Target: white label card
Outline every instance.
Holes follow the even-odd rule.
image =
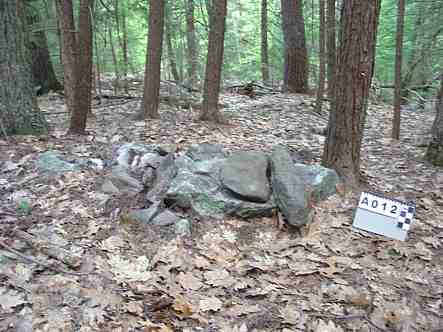
[[[398,218],[400,214],[401,207],[406,204],[399,201],[389,199],[371,194],[371,193],[362,192],[359,203],[358,207],[366,210],[384,215],[390,217],[394,218]]]

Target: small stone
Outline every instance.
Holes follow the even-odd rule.
[[[180,219],[175,225],[175,234],[179,236],[187,236],[191,235],[191,223],[186,219]]]
[[[176,214],[169,210],[165,210],[153,218],[152,222],[154,225],[161,226],[166,226],[170,225],[175,224],[180,221],[180,219]]]
[[[165,156],[171,153],[175,153],[177,150],[177,145],[175,144],[158,144],[155,150],[161,155],[159,156]]]
[[[151,222],[154,217],[160,213],[162,209],[161,206],[161,201],[156,201],[147,209],[140,209],[134,210],[129,213],[128,214],[128,218],[129,217],[143,223],[147,224]]]

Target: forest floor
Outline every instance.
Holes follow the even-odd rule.
[[[40,152],[59,149],[67,158],[98,158],[109,160],[115,148],[126,142],[173,143],[184,149],[192,143],[221,143],[229,150],[269,150],[277,143],[301,152],[314,163],[319,162],[324,141],[321,132],[326,126],[329,115],[313,113],[313,97],[279,94],[252,99],[232,93],[221,95],[228,124],[221,126],[196,121],[199,110],[182,110],[161,104],[161,119],[136,122],[130,119],[139,106],[139,100],[109,101],[94,107],[95,118],[88,122],[88,137],[65,136],[68,122],[62,99],[56,95],[42,96],[39,101],[53,129],[49,137],[15,137],[8,140],[0,139],[0,331],[204,331],[208,332],[297,331],[331,332],[338,331],[443,331],[443,171],[424,162],[424,141],[431,127],[435,112],[406,110],[402,114],[402,132],[400,142],[390,139],[392,108],[384,104],[370,104],[362,153],[362,169],[369,189],[399,199],[416,201],[417,213],[407,241],[400,242],[351,228],[359,191],[334,196],[316,206],[314,223],[303,234],[278,227],[274,218],[209,220],[193,220],[191,237],[178,238],[166,227],[155,227],[124,221],[115,214],[115,206],[122,210],[139,207],[142,201],[122,198],[112,207],[103,208],[98,184],[105,174],[90,169],[58,175],[45,175],[36,169],[34,162]],[[30,206],[16,205],[21,194],[31,199]],[[34,241],[23,239],[23,231],[33,236]],[[60,262],[61,253],[66,253],[66,264]]]

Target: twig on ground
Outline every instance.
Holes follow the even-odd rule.
[[[56,272],[73,275],[80,276],[95,274],[93,273],[95,272],[85,273],[68,271],[64,269],[53,266],[44,262],[38,260],[34,258],[23,254],[15,249],[11,247],[1,240],[0,241],[0,247],[2,247],[6,250],[23,259],[29,262],[39,265]]]

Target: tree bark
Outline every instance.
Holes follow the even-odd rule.
[[[93,43],[92,22],[93,6],[94,0],[80,0],[78,26],[79,24],[79,31],[77,43],[78,55],[76,88],[78,101],[77,99],[76,105],[71,114],[70,125],[69,132],[73,134],[85,134],[87,118],[88,114],[92,113],[91,106],[92,72],[92,49]]]
[[[170,25],[171,25],[171,20],[170,16],[172,15],[172,11],[171,10],[168,14],[168,18],[166,22],[166,43],[168,55],[169,65],[172,76],[174,80],[178,82],[181,81],[180,76],[178,72],[175,54],[174,49],[172,42],[172,33]]]
[[[37,94],[47,94],[50,90],[57,91],[63,89],[55,74],[48,47],[46,35],[44,29],[38,29],[37,31],[33,31],[30,40],[29,46],[31,54],[32,64],[33,84],[38,87]],[[31,25],[40,22],[41,20],[36,10],[30,7],[26,7],[26,14],[28,25]]]
[[[395,71],[394,96],[394,110],[392,126],[392,138],[398,140],[400,136],[401,109],[402,99],[402,77],[401,73],[402,67],[402,56],[404,28],[405,2],[405,0],[398,0],[397,20],[396,43]]]
[[[200,116],[200,120],[205,121],[210,121],[218,123],[222,122],[221,114],[218,109],[218,102],[221,83],[221,75],[223,62],[224,46],[225,23],[227,14],[227,0],[213,0],[210,5],[209,16],[210,25],[208,41],[207,63],[206,64],[203,100]]]
[[[319,26],[319,78],[318,83],[316,104],[315,111],[320,114],[322,110],[322,105],[324,92],[325,82],[325,60],[326,56],[325,51],[325,0],[319,0],[319,21],[320,19]]]
[[[327,138],[325,142],[323,158],[323,165],[335,169],[344,180],[346,184],[352,187],[358,186],[360,179],[360,153],[369,93],[374,70],[375,48],[381,0],[344,0],[341,15],[341,25],[340,42],[336,80],[337,87],[334,94],[335,104],[330,113]]]
[[[336,7],[335,8],[336,2],[335,0],[327,0],[327,16],[326,20],[327,28],[327,41],[326,39],[327,46],[328,60],[327,69],[328,75],[327,79],[328,83],[328,98],[331,104],[331,109],[333,108],[334,90],[335,83],[336,59],[336,17],[335,13]]]
[[[194,4],[194,0],[187,0],[186,5],[186,24],[187,30],[186,34],[187,40],[187,47],[188,57],[187,55],[188,63],[188,69],[189,85],[192,87],[197,83],[198,79],[198,50],[197,39],[195,29],[195,20],[194,13],[195,9]]]
[[[67,110],[72,114],[76,106],[78,99],[76,95],[77,91],[76,87],[77,81],[77,60],[78,56],[76,44],[76,36],[73,12],[72,0],[56,0],[57,17],[61,32],[61,50],[63,62],[63,73],[64,71],[63,81]]]
[[[443,167],[443,71],[440,78],[440,90],[437,98],[436,109],[436,116],[433,124],[432,131],[432,138],[429,144],[426,154],[426,159],[432,163],[433,165]]]
[[[284,91],[295,93],[308,93],[308,77],[309,73],[308,68],[308,55],[306,45],[306,41],[302,0],[281,0],[282,20],[282,26],[284,41]]]
[[[143,99],[141,108],[136,116],[136,119],[155,118],[159,118],[158,108],[159,104],[159,93],[160,85],[161,65],[162,47],[164,26],[165,0],[151,0],[149,7],[149,28],[146,65],[145,70]]]
[[[29,134],[33,135],[44,134],[48,133],[48,127],[43,115],[38,108],[32,81],[32,74],[29,55],[29,51],[27,48],[29,42],[25,30],[26,25],[24,14],[23,2],[18,0],[0,1],[0,116],[0,133],[3,135],[25,135]]]
[[[117,55],[114,44],[113,37],[112,28],[110,24],[108,26],[108,34],[110,49],[111,49],[112,61],[114,69],[115,78],[113,83],[114,87],[114,94],[118,96],[118,90],[120,83],[120,76],[118,62]]]
[[[267,0],[262,0],[261,3],[261,64],[262,78],[264,82],[269,82],[269,68],[268,45],[268,36],[267,31],[268,27]]]

